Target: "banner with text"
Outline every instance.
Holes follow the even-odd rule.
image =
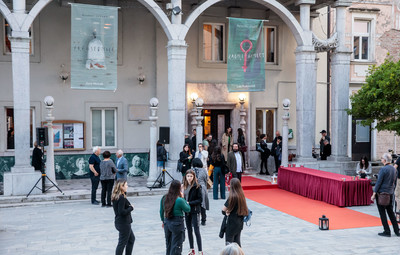
[[[265,63],[263,27],[263,20],[229,18],[228,58],[227,62],[228,66],[227,80],[229,92],[261,91],[265,90]]]
[[[118,35],[118,8],[114,7],[82,4],[71,4],[71,88],[78,89],[117,90],[117,57]]]

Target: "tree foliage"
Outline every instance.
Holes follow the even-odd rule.
[[[351,109],[347,110],[348,114],[356,118],[365,119],[360,123],[363,125],[371,125],[376,120],[377,122],[376,129],[380,131],[383,130],[400,132],[400,120],[399,116],[400,110],[400,61],[394,62],[392,58],[388,57],[379,67],[374,65],[370,67],[367,75],[366,82],[358,92],[350,97],[351,105]]]

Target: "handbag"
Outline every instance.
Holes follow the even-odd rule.
[[[175,171],[179,172],[182,172],[183,166],[183,164],[179,159],[177,165],[177,170]]]
[[[247,152],[247,147],[248,146],[244,145],[240,147],[242,153],[243,151],[243,153]]]
[[[210,189],[213,185],[213,183],[209,177],[207,179],[207,189]]]
[[[225,215],[222,221],[222,222],[219,235],[220,238],[223,238],[226,231],[227,222],[228,216]]]
[[[248,207],[248,215],[244,216],[243,221],[246,225],[247,226],[251,226],[251,222],[252,212]]]
[[[264,153],[264,151],[261,146],[260,143],[256,143],[256,151],[263,153]]]
[[[384,206],[388,206],[390,203],[391,194],[390,194],[386,192],[381,192],[383,193],[378,193],[378,202],[377,200],[378,205]]]

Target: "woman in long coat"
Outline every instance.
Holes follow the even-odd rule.
[[[207,172],[203,167],[202,161],[198,158],[194,158],[192,163],[193,169],[195,172],[199,185],[201,185],[202,189],[202,194],[201,215],[201,224],[204,225],[206,224],[206,210],[209,210],[209,201],[207,188],[207,184],[208,176]]]
[[[222,147],[222,154],[223,154],[225,159],[227,159],[227,156],[230,151],[232,151],[232,147],[234,142],[233,139],[232,132],[232,128],[230,127],[228,127],[222,137],[221,143]]]

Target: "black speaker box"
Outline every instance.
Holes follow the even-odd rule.
[[[170,142],[170,127],[159,127],[159,142],[163,144],[169,144]]]
[[[40,127],[36,128],[36,140],[38,145],[41,146],[48,146],[48,128],[46,127]]]

